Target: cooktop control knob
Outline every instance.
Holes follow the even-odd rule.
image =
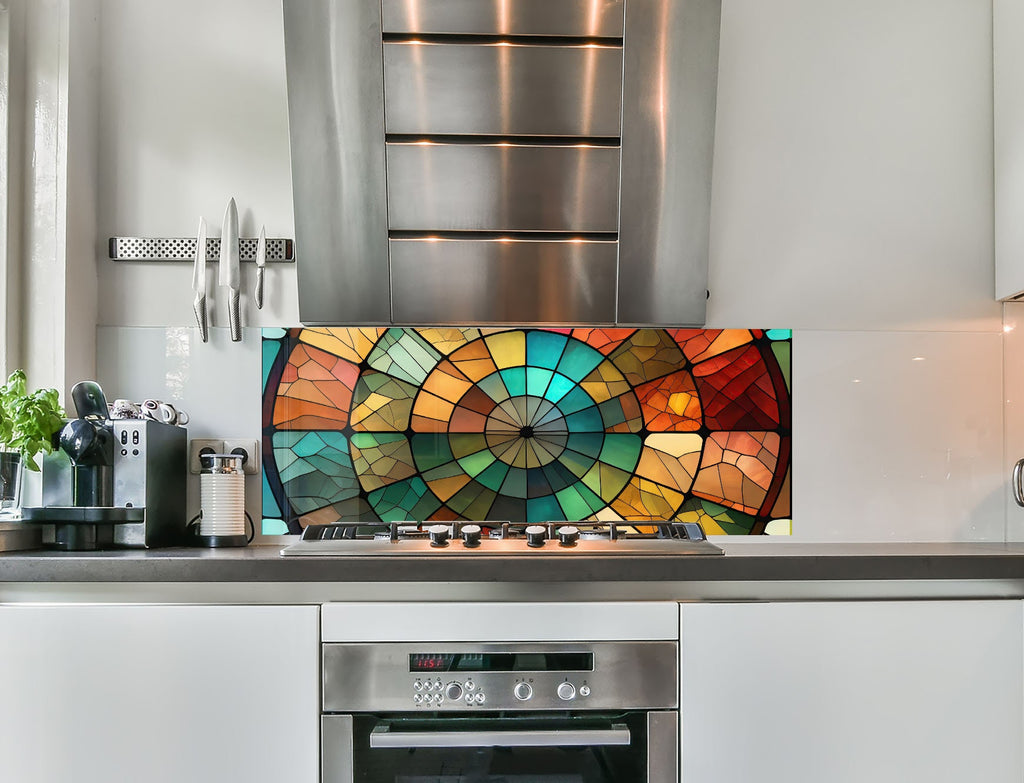
[[[430,545],[433,547],[443,547],[448,545],[449,527],[446,525],[439,524],[428,527],[428,532],[430,539]]]
[[[461,699],[463,694],[463,689],[461,684],[457,682],[449,682],[445,689],[445,697],[450,701],[457,701]]]
[[[462,526],[460,531],[463,539],[464,546],[472,548],[480,545],[481,533],[481,529],[480,525],[470,524]]]
[[[542,525],[531,525],[525,528],[525,533],[527,540],[527,545],[531,547],[539,547],[543,546],[546,539],[547,529]]]
[[[513,693],[516,699],[520,701],[527,701],[533,696],[533,690],[529,683],[525,682],[519,682],[514,686]]]
[[[573,684],[569,682],[562,682],[557,687],[556,691],[558,698],[564,701],[570,701],[574,699],[576,695],[576,690]]]
[[[575,546],[579,536],[579,530],[576,526],[568,525],[557,528],[557,533],[561,546]]]

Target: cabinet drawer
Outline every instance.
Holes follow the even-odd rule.
[[[388,221],[390,230],[443,231],[534,231],[616,232],[618,224],[619,149],[614,147],[478,144],[388,143],[387,150]]]
[[[456,34],[619,37],[623,36],[623,0],[488,0],[382,0],[382,20],[384,33]]]
[[[440,312],[446,313],[446,322],[455,324],[477,322],[504,323],[539,322],[557,323],[610,322],[615,310],[617,243],[608,241],[459,240],[394,239],[390,240],[393,287],[394,322],[409,324],[429,322]]]
[[[450,134],[619,137],[620,131],[622,48],[614,46],[586,45],[554,46],[501,43],[449,44],[414,42],[384,43],[385,109],[386,132],[393,134]]]

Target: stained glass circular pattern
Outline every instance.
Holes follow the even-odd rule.
[[[338,328],[264,331],[264,533],[299,532],[307,523],[343,520],[503,520],[531,522],[567,519],[700,520],[709,533],[763,533],[773,521],[789,519],[789,333],[754,330]]]

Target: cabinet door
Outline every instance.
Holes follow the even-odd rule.
[[[2,779],[22,783],[210,783],[226,781],[312,783],[318,780],[318,608],[279,606],[64,606],[0,606],[0,761]]]
[[[681,670],[682,780],[686,783],[848,783],[933,783],[975,781],[1018,783],[1022,778],[1022,610],[1020,601],[938,601],[701,605],[681,606]]]

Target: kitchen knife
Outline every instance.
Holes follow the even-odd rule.
[[[258,238],[255,261],[256,265],[256,281],[254,295],[254,301],[257,309],[262,309],[263,303],[266,254],[266,237],[265,226],[261,226],[260,234]]]
[[[238,218],[235,200],[231,198],[228,203],[223,223],[219,263],[219,285],[229,288],[229,302],[228,309],[231,340],[236,342],[241,340],[240,317],[240,288]]]
[[[193,305],[201,338],[204,343],[208,341],[208,328],[206,298],[206,243],[207,228],[205,218],[200,218],[197,240],[197,246],[194,265],[192,286],[195,293]]]

